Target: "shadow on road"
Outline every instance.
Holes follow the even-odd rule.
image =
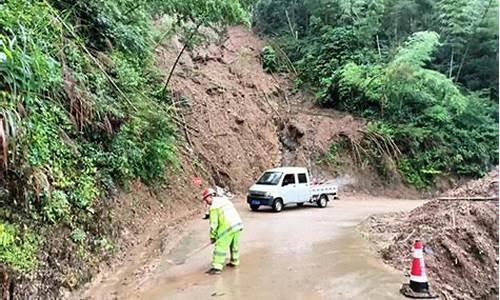
[[[305,204],[301,207],[296,205],[285,206],[281,212],[279,213],[282,213],[286,211],[295,211],[303,209],[319,209],[319,207],[315,204]],[[271,208],[273,207],[269,207],[265,206],[267,207],[262,207],[260,208],[256,211],[251,211],[251,209],[249,208],[247,209],[253,213],[277,213]]]

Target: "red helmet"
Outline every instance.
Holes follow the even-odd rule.
[[[210,188],[205,188],[203,192],[203,200],[205,200],[208,196],[212,196],[216,195],[216,193],[214,189]]]

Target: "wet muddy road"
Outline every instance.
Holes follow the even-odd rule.
[[[277,214],[263,208],[258,212],[252,212],[243,204],[237,204],[245,226],[240,244],[241,264],[238,269],[224,268],[222,275],[208,275],[204,273],[210,265],[212,246],[196,251],[208,241],[208,221],[199,219],[192,222],[185,235],[169,254],[160,258],[152,272],[146,276],[136,281],[132,287],[113,287],[118,290],[101,291],[100,298],[107,296],[111,299],[271,299],[402,299],[399,294],[400,284],[408,280],[402,273],[384,265],[358,230],[357,225],[372,214],[409,210],[424,203],[422,201],[354,197],[330,202],[327,208],[321,210],[315,206],[291,207]]]

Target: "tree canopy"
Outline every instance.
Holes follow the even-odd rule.
[[[493,165],[498,163],[498,2],[486,0],[463,1],[391,0],[260,0],[255,7],[253,24],[256,30],[273,38],[284,51],[298,70],[298,84],[315,92],[317,102],[322,105],[339,108],[367,118],[371,121],[371,130],[394,141],[403,154],[397,161],[398,169],[410,183],[423,187],[429,186],[438,174],[452,173],[477,176],[483,174]],[[383,153],[375,152],[375,165],[388,165]]]

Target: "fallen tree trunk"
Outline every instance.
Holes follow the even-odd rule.
[[[500,199],[497,197],[440,197],[436,199],[442,201],[497,201]]]

